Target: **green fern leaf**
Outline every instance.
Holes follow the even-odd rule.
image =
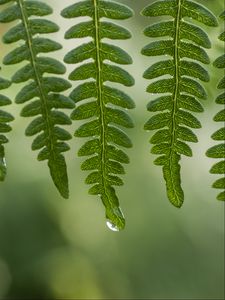
[[[83,63],[69,74],[69,79],[74,81],[87,79],[90,80],[77,86],[70,95],[71,99],[76,103],[81,102],[85,99],[85,103],[78,105],[71,115],[72,120],[88,120],[75,131],[75,137],[87,137],[92,139],[85,142],[78,152],[78,156],[90,156],[81,164],[81,169],[90,171],[92,172],[88,175],[85,183],[95,185],[90,188],[89,193],[95,195],[100,195],[102,201],[105,207],[108,226],[113,230],[122,230],[126,224],[113,186],[120,186],[124,183],[118,175],[126,173],[122,165],[129,162],[129,158],[118,146],[129,148],[133,145],[127,134],[117,127],[131,128],[134,126],[132,121],[127,112],[120,108],[129,109],[134,108],[134,103],[128,95],[116,88],[112,88],[105,84],[106,81],[114,82],[127,86],[131,86],[135,83],[133,77],[126,71],[122,68],[114,64],[109,64],[107,61],[118,64],[125,65],[133,63],[131,57],[123,50],[117,46],[102,42],[103,38],[112,39],[127,39],[131,37],[130,31],[114,23],[102,20],[102,18],[121,20],[129,18],[133,15],[133,11],[126,6],[112,1],[96,0],[86,0],[74,4],[66,8],[62,12],[62,16],[66,18],[73,18],[83,16],[90,17],[90,20],[79,23],[69,29],[65,34],[66,39],[86,37],[90,37],[91,41],[83,44],[70,51],[65,57],[64,61],[69,64]],[[84,63],[89,58],[90,62]]]
[[[11,126],[8,123],[14,120],[14,118],[10,113],[3,111],[5,110],[0,110],[0,181],[4,181],[7,171],[5,159],[5,150],[3,145],[8,142],[8,141],[7,137],[2,133],[6,133],[12,130]],[[0,90],[2,90],[8,88],[11,84],[11,82],[5,79],[1,78],[0,79]],[[0,95],[0,106],[3,106],[11,104],[11,100],[7,97],[1,94]]]
[[[146,123],[144,127],[147,130],[158,130],[152,137],[150,141],[154,145],[150,153],[161,155],[156,159],[154,163],[163,167],[163,175],[166,182],[167,194],[170,201],[175,207],[181,207],[184,200],[184,194],[181,187],[180,168],[180,163],[181,155],[192,156],[192,151],[187,142],[197,142],[197,138],[190,128],[200,128],[201,124],[191,112],[202,112],[203,108],[198,99],[206,99],[207,95],[205,89],[199,81],[209,82],[209,74],[201,64],[209,64],[210,61],[207,53],[204,49],[210,48],[211,44],[208,36],[203,29],[187,21],[184,17],[188,17],[209,26],[217,26],[217,21],[214,15],[207,9],[203,6],[193,1],[185,0],[159,0],[147,6],[142,12],[142,15],[149,17],[164,16],[164,15],[171,16],[173,20],[160,22],[149,26],[144,30],[144,34],[151,38],[160,38],[160,40],[153,41],[142,49],[142,54],[148,56],[158,56],[165,55],[171,57],[166,60],[161,60],[155,63],[146,70],[143,76],[147,79],[155,79],[147,88],[147,92],[155,94],[167,94],[153,100],[146,106],[149,112],[158,112],[158,114],[152,116]],[[163,79],[159,78],[164,75]]]
[[[212,134],[212,139],[216,141],[223,142],[212,147],[207,150],[206,155],[211,158],[222,159],[211,167],[210,172],[212,174],[216,174],[223,175],[223,178],[218,179],[213,183],[212,187],[218,189],[224,190],[217,195],[217,199],[221,201],[225,201],[225,142],[225,128],[224,126]],[[214,67],[222,69],[225,69],[225,55],[223,54],[214,61]],[[214,122],[225,122],[225,109],[220,110],[214,117]],[[216,99],[216,103],[219,104],[225,105],[225,94],[223,91]],[[218,84],[217,89],[224,89],[225,85],[225,75]],[[225,31],[219,37],[220,41],[224,41],[224,37]],[[219,16],[225,21],[225,11]]]
[[[0,14],[0,22],[5,23],[19,20],[20,22],[8,30],[3,37],[4,42],[9,44],[22,40],[23,44],[19,46],[4,57],[3,62],[6,65],[12,65],[28,60],[27,64],[15,72],[12,78],[12,83],[27,83],[16,96],[15,102],[19,104],[29,102],[22,110],[21,115],[25,117],[35,117],[35,119],[30,123],[25,132],[27,136],[39,135],[33,140],[32,147],[33,150],[40,150],[38,156],[38,160],[48,160],[48,165],[50,169],[50,173],[54,183],[62,196],[68,199],[68,182],[65,158],[61,153],[69,149],[65,141],[70,139],[71,135],[66,131],[56,125],[67,125],[71,124],[71,119],[58,109],[70,108],[74,108],[74,102],[60,93],[71,87],[70,83],[64,79],[56,77],[45,76],[45,74],[55,74],[60,75],[65,73],[66,69],[59,61],[49,57],[39,56],[43,53],[47,53],[61,49],[62,46],[58,43],[49,39],[38,37],[39,34],[53,33],[59,30],[58,26],[53,22],[39,17],[48,15],[52,13],[51,7],[43,2],[26,0],[17,0],[11,1],[1,0],[0,4],[10,3]]]

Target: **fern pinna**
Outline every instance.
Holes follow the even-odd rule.
[[[189,112],[202,112],[203,108],[197,99],[206,99],[207,95],[205,90],[198,80],[205,82],[209,81],[209,76],[206,70],[197,61],[204,64],[209,64],[209,57],[203,48],[210,48],[211,44],[207,35],[201,28],[191,23],[187,22],[186,17],[191,18],[204,24],[210,26],[217,26],[217,21],[215,17],[209,10],[195,2],[186,0],[159,0],[146,7],[142,12],[143,15],[149,17],[155,17],[167,15],[172,17],[172,20],[162,21],[149,26],[145,29],[144,34],[150,38],[160,37],[161,39],[157,41],[153,41],[142,49],[142,54],[148,56],[170,56],[171,58],[154,63],[151,67],[146,70],[143,76],[147,79],[154,79],[165,75],[165,78],[154,81],[147,88],[147,92],[155,94],[166,94],[159,97],[149,103],[147,107],[149,112],[160,112],[151,117],[145,125],[145,130],[158,130],[152,137],[150,141],[154,145],[151,150],[151,153],[161,155],[153,162],[157,165],[163,166],[163,173],[166,184],[168,197],[171,203],[177,207],[181,207],[184,199],[183,191],[181,186],[180,169],[180,162],[181,155],[192,156],[192,150],[186,142],[197,142],[197,137],[190,128],[201,128],[199,120]],[[170,38],[164,39],[167,35]]]
[[[212,139],[216,141],[220,141],[221,143],[216,145],[212,147],[206,152],[207,156],[211,158],[222,159],[222,160],[213,165],[211,169],[210,168],[210,173],[215,174],[223,175],[223,177],[217,180],[213,183],[213,187],[219,189],[224,190],[218,194],[217,199],[225,202],[225,127],[223,127],[218,130],[212,135]],[[216,103],[223,105],[223,109],[216,114],[214,118],[214,122],[223,122],[224,126],[225,119],[225,107],[224,109],[225,101],[225,91],[224,93],[225,85],[225,75],[218,84],[217,88],[224,90],[216,99]],[[223,54],[214,61],[214,67],[219,68],[225,69],[225,54]],[[220,34],[219,39],[225,43],[225,32]],[[225,21],[225,11],[219,16]]]
[[[4,181],[6,175],[7,169],[6,171],[5,153],[3,144],[8,142],[8,140],[4,134],[10,131],[11,131],[11,126],[7,123],[14,120],[14,117],[9,113],[2,110],[0,110],[0,181]],[[7,96],[0,94],[0,106],[3,106],[11,104],[11,101]],[[11,82],[7,80],[0,77],[0,90],[2,90],[8,88],[11,84]]]
[[[66,32],[65,37],[67,39],[90,37],[90,41],[79,46],[68,53],[65,57],[65,62],[69,64],[74,64],[82,62],[88,59],[92,61],[79,65],[69,76],[69,80],[84,80],[92,78],[95,80],[88,81],[80,85],[73,90],[70,97],[77,103],[85,100],[85,103],[76,107],[71,116],[72,120],[82,120],[92,118],[77,129],[75,133],[76,137],[85,137],[92,138],[84,143],[78,153],[79,156],[91,156],[82,163],[81,170],[92,170],[86,179],[86,184],[95,184],[90,188],[89,193],[95,195],[100,195],[106,210],[107,225],[113,230],[118,230],[123,229],[125,225],[125,221],[113,186],[120,186],[124,182],[116,175],[125,173],[122,163],[129,163],[129,158],[118,146],[129,148],[133,145],[129,138],[122,130],[111,124],[113,124],[129,128],[133,127],[133,123],[130,117],[124,110],[116,108],[116,106],[126,109],[130,109],[134,107],[134,103],[128,95],[117,89],[104,84],[107,81],[118,83],[131,87],[134,83],[134,79],[124,70],[118,66],[104,62],[107,60],[117,64],[131,64],[132,60],[130,56],[119,47],[103,42],[102,39],[127,39],[131,36],[129,31],[122,27],[111,22],[102,21],[101,18],[118,19],[125,19],[129,18],[133,15],[132,10],[125,6],[112,1],[90,0],[86,0],[74,4],[66,8],[62,12],[62,16],[66,18],[72,18],[84,16],[89,17],[89,20],[76,24]]]
[[[1,5],[7,3],[11,4],[0,13],[0,22],[5,23],[20,20],[20,22],[10,29],[3,37],[3,41],[8,44],[23,40],[22,44],[4,57],[3,63],[6,65],[13,65],[25,61],[29,62],[17,71],[12,78],[12,83],[17,83],[28,82],[16,96],[15,102],[20,104],[33,100],[23,108],[21,115],[24,117],[35,117],[35,119],[30,123],[25,132],[27,136],[32,136],[38,134],[32,144],[32,150],[41,150],[38,155],[38,160],[48,160],[48,164],[52,178],[61,195],[66,198],[68,197],[68,183],[65,159],[61,152],[67,151],[70,147],[63,141],[71,139],[71,135],[65,130],[56,125],[67,125],[71,124],[70,118],[57,109],[70,108],[74,108],[74,102],[60,93],[71,87],[70,83],[64,79],[56,77],[50,77],[44,76],[45,73],[58,74],[64,74],[66,70],[63,64],[52,58],[41,56],[38,54],[55,51],[61,48],[60,44],[50,39],[39,37],[39,34],[58,32],[59,28],[54,22],[39,17],[51,14],[52,10],[50,6],[42,2],[37,1],[21,0],[14,1],[8,0],[0,0]]]

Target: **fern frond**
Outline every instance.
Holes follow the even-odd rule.
[[[5,152],[4,147],[3,145],[8,142],[8,141],[7,137],[3,134],[12,130],[11,126],[7,123],[14,120],[14,118],[10,113],[6,112],[1,109],[0,112],[0,181],[4,181],[7,172],[5,158]],[[11,82],[7,80],[0,77],[0,90],[2,90],[8,88],[11,84]],[[0,95],[0,106],[3,106],[11,104],[11,100],[7,97],[1,94]]]
[[[181,187],[180,168],[179,162],[182,155],[192,156],[192,151],[187,142],[197,142],[197,137],[190,128],[200,128],[201,124],[191,112],[202,112],[203,108],[198,99],[206,99],[207,95],[205,90],[199,80],[205,82],[209,81],[209,75],[201,64],[209,64],[209,58],[206,52],[203,48],[210,48],[211,46],[208,36],[203,29],[187,21],[187,17],[209,26],[217,26],[217,21],[214,15],[210,11],[200,4],[187,0],[159,0],[146,7],[142,12],[143,15],[149,17],[162,16],[166,15],[172,17],[172,20],[160,22],[149,26],[144,30],[144,34],[151,38],[161,38],[160,40],[154,41],[149,44],[142,49],[142,54],[148,56],[170,56],[170,57],[155,63],[149,68],[145,72],[143,76],[147,79],[157,79],[147,87],[147,92],[155,94],[164,94],[149,103],[147,107],[148,111],[158,113],[150,118],[144,127],[147,130],[158,130],[153,136],[150,141],[153,145],[151,153],[161,155],[155,160],[155,164],[163,166],[163,173],[166,184],[168,197],[171,203],[177,207],[181,207],[184,199],[183,191]],[[163,78],[157,78],[163,76]]]
[[[224,176],[218,179],[213,183],[212,187],[223,190],[223,191],[218,194],[217,197],[218,200],[225,201],[225,126],[219,129],[211,136],[213,140],[221,142],[220,143],[208,149],[206,153],[207,157],[218,159],[223,159],[211,166],[210,173],[212,174],[216,174]],[[217,88],[224,90],[221,94],[217,96],[216,101],[217,104],[223,105],[223,109],[217,113],[214,117],[214,122],[223,122],[224,126],[225,118],[225,111],[224,107],[225,103],[225,91],[224,93],[225,85],[225,77],[224,75],[218,84]],[[214,61],[214,67],[221,69],[225,69],[225,54],[223,54]],[[225,31],[218,37],[221,41],[225,42]],[[225,11],[219,16],[225,21]]]
[[[90,139],[81,147],[78,153],[79,156],[89,156],[81,165],[81,169],[92,171],[86,178],[86,183],[95,185],[90,188],[89,193],[95,195],[100,195],[106,210],[106,217],[108,220],[108,225],[113,230],[118,230],[123,229],[125,225],[125,221],[113,186],[119,186],[123,184],[122,180],[118,175],[125,173],[122,164],[130,162],[128,156],[120,149],[117,146],[128,148],[132,146],[131,140],[118,126],[129,128],[133,128],[133,122],[127,113],[120,108],[129,109],[134,108],[134,103],[128,95],[116,88],[110,87],[104,83],[108,81],[122,84],[126,86],[131,86],[135,83],[133,77],[125,70],[114,64],[109,64],[107,61],[118,64],[126,65],[132,63],[131,57],[123,50],[117,46],[112,45],[102,41],[103,38],[112,39],[128,39],[131,35],[128,30],[114,23],[101,20],[103,18],[120,20],[130,18],[133,14],[132,10],[125,6],[112,1],[94,0],[86,0],[74,4],[66,8],[62,12],[62,16],[66,18],[72,18],[84,16],[91,18],[87,21],[76,24],[65,33],[65,38],[69,39],[85,37],[91,37],[90,41],[70,51],[65,57],[64,61],[69,64],[73,64],[80,63],[89,59],[90,61],[82,64],[73,71],[69,76],[69,80],[84,80],[88,79],[88,81],[77,86],[72,92],[70,96],[76,104],[85,100],[84,104],[77,106],[70,117],[74,120],[83,120],[90,119],[78,128],[75,133],[75,137],[86,137]]]
[[[74,108],[74,102],[60,93],[71,87],[70,83],[64,79],[57,77],[43,76],[47,73],[52,74],[64,74],[66,70],[63,64],[52,58],[38,55],[42,53],[47,53],[58,50],[62,48],[60,44],[47,38],[39,37],[39,34],[53,33],[58,31],[59,27],[53,22],[39,17],[50,15],[52,12],[52,8],[43,2],[26,0],[1,0],[0,5],[7,3],[11,4],[0,13],[0,22],[6,23],[18,20],[20,21],[8,31],[2,38],[5,43],[10,44],[21,40],[23,43],[4,57],[3,63],[6,65],[12,65],[28,60],[28,64],[18,70],[12,77],[12,82],[17,83],[28,82],[16,96],[15,102],[19,104],[29,102],[22,110],[21,116],[26,117],[35,117],[35,119],[30,123],[25,132],[27,136],[32,136],[38,134],[32,144],[32,150],[41,150],[38,155],[38,160],[48,160],[51,176],[58,190],[63,197],[68,198],[68,182],[65,158],[62,153],[70,148],[64,141],[71,139],[71,135],[65,130],[56,125],[67,125],[71,124],[70,118],[58,109],[67,108]]]

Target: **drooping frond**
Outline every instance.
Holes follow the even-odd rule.
[[[206,153],[208,157],[213,158],[220,159],[220,161],[213,165],[209,173],[222,175],[222,178],[217,179],[212,186],[215,188],[224,190],[218,194],[217,199],[225,202],[225,125],[225,91],[224,93],[225,85],[225,77],[224,75],[218,84],[217,88],[224,91],[215,99],[217,104],[223,105],[223,109],[217,113],[214,117],[214,122],[223,122],[223,127],[218,130],[212,135],[212,139],[220,142],[220,143],[210,148]],[[225,54],[223,54],[214,61],[214,65],[216,68],[225,69]],[[219,39],[225,43],[225,32],[220,34]],[[225,21],[225,11],[219,16]]]
[[[154,145],[150,151],[154,154],[160,155],[153,163],[163,166],[163,173],[166,184],[168,197],[171,203],[177,207],[181,207],[184,199],[183,191],[181,187],[180,168],[179,162],[182,155],[192,156],[192,151],[187,142],[197,142],[197,137],[190,128],[201,128],[201,123],[191,112],[202,112],[203,108],[198,99],[207,99],[206,91],[198,80],[205,82],[209,81],[209,75],[201,64],[209,64],[209,58],[206,52],[203,48],[210,48],[211,44],[207,35],[202,28],[187,21],[187,17],[209,26],[217,26],[217,21],[214,15],[207,9],[203,6],[195,2],[187,0],[159,0],[146,7],[142,12],[143,16],[151,17],[164,16],[164,15],[172,17],[172,19],[154,24],[147,27],[143,33],[150,38],[161,38],[150,43],[142,49],[142,54],[148,56],[164,56],[164,60],[162,58],[145,71],[144,78],[148,79],[158,79],[153,82],[147,87],[147,92],[154,94],[162,94],[148,104],[147,109],[151,112],[157,112],[157,114],[152,116],[145,125],[145,130],[157,130],[149,141]]]
[[[76,68],[69,76],[70,80],[89,80],[75,87],[70,96],[75,102],[80,104],[73,112],[71,116],[73,120],[88,120],[76,130],[75,136],[89,138],[81,148],[78,153],[79,156],[89,156],[82,164],[81,169],[91,171],[86,180],[86,184],[95,184],[89,189],[90,194],[96,195],[100,195],[106,210],[106,217],[108,220],[108,225],[113,230],[119,230],[123,228],[125,224],[124,218],[119,206],[119,202],[113,186],[119,186],[123,184],[122,179],[117,175],[125,173],[124,168],[121,164],[129,162],[129,158],[118,146],[129,148],[133,145],[129,138],[118,126],[129,128],[133,127],[133,123],[130,117],[123,109],[130,109],[134,107],[134,103],[128,95],[116,88],[108,86],[105,82],[108,81],[122,84],[126,86],[133,86],[134,80],[126,71],[115,64],[121,64],[127,65],[132,63],[131,57],[122,49],[109,43],[103,41],[104,38],[111,39],[127,39],[131,36],[128,30],[112,22],[102,20],[102,18],[115,19],[121,20],[129,18],[134,14],[128,7],[112,1],[92,0],[87,0],[73,4],[62,11],[62,16],[66,18],[72,18],[84,16],[89,17],[87,21],[76,24],[66,32],[65,37],[67,39],[87,37],[91,38],[89,42],[83,44],[69,52],[65,57],[65,62],[69,64],[74,64],[89,60]],[[115,63],[110,65],[108,61]]]
[[[3,41],[8,44],[23,41],[20,45],[4,57],[3,63],[6,65],[13,65],[25,61],[29,62],[17,71],[12,78],[12,83],[17,83],[28,82],[16,96],[15,102],[19,104],[29,102],[22,110],[21,116],[26,117],[35,117],[35,119],[30,123],[25,132],[27,136],[32,136],[38,134],[32,144],[32,150],[41,150],[38,155],[38,160],[48,160],[48,164],[52,178],[61,195],[66,198],[68,197],[68,183],[65,159],[61,152],[67,151],[69,147],[64,141],[68,140],[72,137],[67,131],[56,125],[67,125],[71,124],[70,118],[58,109],[71,108],[75,107],[73,101],[59,93],[61,93],[71,87],[70,83],[64,79],[53,76],[45,76],[46,73],[55,74],[64,74],[66,70],[63,64],[52,58],[41,55],[39,54],[59,50],[62,46],[58,43],[52,40],[38,36],[40,35],[59,31],[59,27],[53,22],[39,17],[48,15],[52,13],[51,7],[43,2],[26,0],[0,0],[0,5],[7,3],[11,4],[0,13],[0,22],[6,23],[18,20],[19,22],[8,31],[3,37]]]
[[[4,181],[7,172],[5,158],[5,150],[3,144],[7,143],[8,141],[7,137],[3,134],[8,132],[12,130],[11,126],[7,123],[14,120],[14,117],[9,113],[1,109],[0,112],[0,181]],[[0,79],[0,90],[2,90],[8,88],[11,84],[11,82],[5,79],[1,78]],[[7,97],[1,94],[0,95],[0,106],[3,106],[11,104],[11,100]]]

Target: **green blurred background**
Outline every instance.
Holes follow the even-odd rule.
[[[104,211],[99,197],[89,196],[84,181],[86,174],[80,170],[81,159],[77,157],[76,153],[83,140],[74,138],[70,143],[71,151],[66,154],[70,183],[70,200],[60,198],[50,178],[46,163],[37,162],[35,153],[30,150],[31,139],[24,136],[25,129],[30,120],[21,118],[19,114],[21,106],[13,104],[5,109],[14,114],[16,119],[13,123],[13,131],[8,135],[10,142],[6,147],[8,170],[7,180],[0,186],[0,299],[183,299],[224,299],[224,204],[216,200],[217,191],[209,188],[215,177],[207,172],[214,161],[205,157],[205,150],[214,143],[210,140],[210,135],[222,124],[213,124],[212,117],[220,109],[213,103],[218,92],[214,88],[223,72],[207,67],[213,80],[206,86],[210,97],[204,104],[207,112],[198,116],[202,123],[203,128],[198,131],[199,143],[193,146],[193,159],[182,158],[182,182],[185,193],[185,202],[182,209],[174,208],[167,200],[160,167],[153,166],[154,157],[149,152],[150,146],[149,141],[150,133],[144,132],[143,125],[150,116],[145,106],[152,97],[144,92],[148,82],[142,78],[142,73],[154,60],[140,55],[140,49],[151,40],[142,35],[143,27],[157,19],[148,19],[139,15],[139,11],[151,1],[122,0],[122,2],[133,8],[136,14],[134,18],[121,23],[133,32],[133,38],[129,41],[117,42],[133,56],[134,65],[126,67],[136,78],[136,85],[126,90],[136,102],[136,109],[131,112],[136,126],[128,132],[135,146],[129,151],[131,162],[124,177],[125,185],[117,190],[126,219],[126,230],[118,233],[110,231],[105,224]],[[60,32],[51,36],[64,44],[64,50],[56,52],[53,56],[62,58],[72,47],[76,47],[83,40],[63,41],[64,32],[78,20],[63,20],[59,15],[62,8],[74,2],[69,0],[59,1],[47,1],[54,7],[55,13],[49,18],[56,21],[62,27]],[[205,28],[212,39],[213,47],[209,52],[212,61],[223,52],[222,42],[217,41],[217,37],[223,29],[223,23],[217,28]],[[217,16],[224,9],[223,0],[204,0],[197,2],[205,3]],[[17,66],[3,67],[1,76],[9,78]],[[13,100],[21,86],[13,85],[8,92]],[[13,47],[1,44],[1,58]],[[0,25],[1,36],[10,25]],[[72,133],[79,125],[79,122],[74,122],[70,129]]]

